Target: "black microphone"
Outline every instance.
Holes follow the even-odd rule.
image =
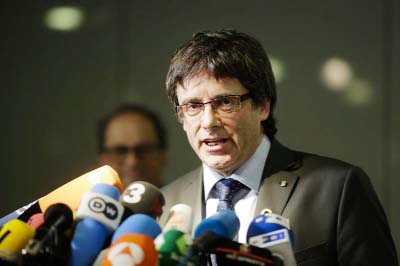
[[[163,212],[162,209],[165,204],[165,200],[160,190],[155,186],[147,182],[143,181],[137,181],[130,184],[123,192],[120,197],[120,202],[125,208],[124,214],[122,220],[124,220],[128,217],[133,214],[145,214],[151,217],[157,221]]]
[[[44,266],[57,265],[59,266],[67,264],[69,255],[69,240],[63,233],[69,228],[70,228],[73,222],[73,215],[71,209],[66,205],[62,203],[58,203],[50,206],[44,214],[44,223],[37,229],[33,239],[30,240],[27,245],[22,251],[22,266]]]

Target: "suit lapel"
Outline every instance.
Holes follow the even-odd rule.
[[[299,158],[297,158],[296,153],[281,145],[275,138],[271,143],[271,147],[264,169],[260,186],[258,198],[256,206],[255,216],[259,215],[263,209],[268,209],[274,213],[282,215],[285,208],[295,187],[299,177],[291,172],[302,164]]]

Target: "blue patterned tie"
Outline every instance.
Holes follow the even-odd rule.
[[[217,211],[228,209],[234,211],[234,207],[237,202],[241,199],[247,195],[250,190],[248,187],[240,182],[230,178],[228,179],[225,178],[218,181],[215,185],[213,192],[213,196],[219,199],[218,208],[217,206]]]

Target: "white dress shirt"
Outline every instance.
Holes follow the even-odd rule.
[[[246,243],[246,236],[249,225],[254,217],[254,213],[258,196],[258,192],[262,176],[263,169],[271,146],[269,139],[264,135],[262,140],[256,151],[242,166],[229,176],[223,176],[203,163],[203,180],[206,203],[206,218],[212,215],[216,212],[219,199],[209,197],[210,191],[219,180],[223,178],[231,178],[240,182],[250,188],[249,193],[243,198],[237,202],[234,209],[240,220],[240,228],[238,236],[238,242],[242,243]]]

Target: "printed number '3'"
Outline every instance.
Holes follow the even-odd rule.
[[[127,188],[127,193],[124,195],[123,200],[128,203],[134,204],[140,202],[142,197],[142,195],[145,191],[145,187],[142,184],[138,183],[137,184],[133,184]]]

